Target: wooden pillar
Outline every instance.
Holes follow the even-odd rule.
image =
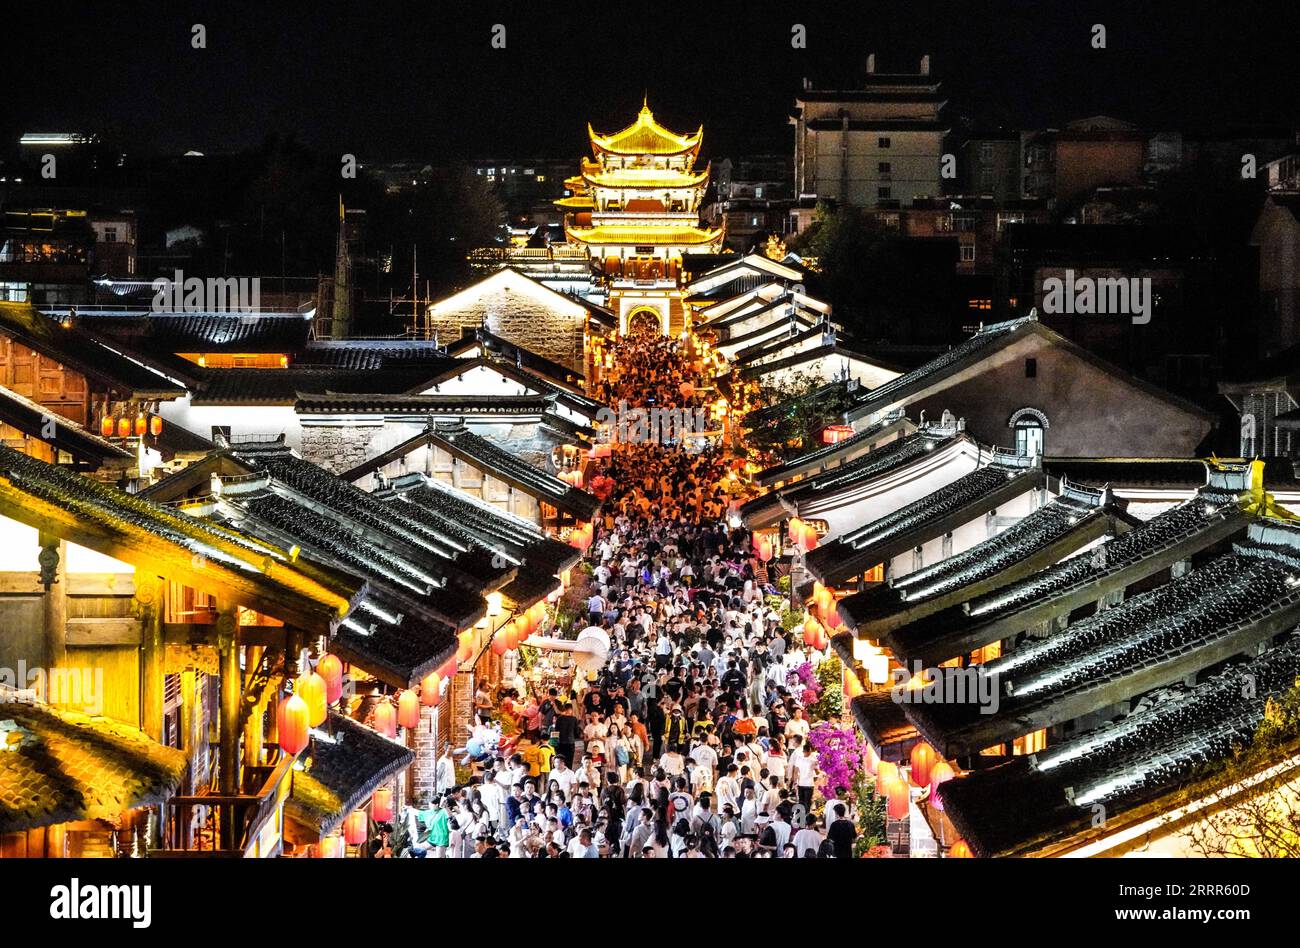
[[[237,795],[240,791],[240,741],[239,718],[242,689],[239,649],[236,634],[237,619],[235,606],[225,600],[219,600],[216,619],[219,659],[220,686],[219,723],[219,770],[220,790],[223,795]],[[222,808],[221,831],[222,845],[228,849],[235,845],[234,809],[227,806]]]
[[[265,699],[263,699],[253,708],[244,727],[243,763],[245,767],[258,766],[262,761]],[[252,678],[261,662],[265,648],[258,646],[251,646],[246,649],[246,658],[248,667],[249,685],[253,685]]]
[[[41,580],[46,590],[43,598],[46,666],[50,669],[66,666],[67,582],[66,560],[67,556],[66,542],[53,535],[42,530],[39,534],[40,552],[38,558]]]
[[[142,646],[141,727],[151,739],[161,742],[163,738],[164,704],[165,652],[163,633],[163,604],[164,582],[161,577],[137,571],[135,578],[135,599],[137,612],[141,623]]]
[[[194,791],[193,771],[196,754],[200,746],[199,724],[201,717],[199,704],[200,698],[197,687],[198,672],[191,668],[181,672],[181,749],[185,752],[188,762],[182,795],[192,795]]]

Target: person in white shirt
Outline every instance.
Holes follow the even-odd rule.
[[[803,857],[807,850],[811,849],[814,853],[819,850],[823,837],[816,829],[814,819],[810,813],[805,818],[804,826],[795,833],[793,839],[797,857]],[[832,812],[828,803],[827,812]]]
[[[567,850],[572,858],[599,858],[598,848],[594,845],[590,829],[584,828],[569,842]]]
[[[798,737],[802,739],[806,739],[810,730],[809,722],[803,717],[803,709],[797,706],[793,709],[791,718],[785,723],[784,734],[788,737]]]
[[[661,756],[659,765],[670,779],[685,773],[685,760],[681,753],[673,746]]]
[[[797,789],[799,801],[807,812],[811,807],[816,775],[817,754],[805,746],[800,740],[789,756],[789,783]]]
[[[550,773],[549,780],[557,783],[561,791],[567,799],[577,778],[576,772],[570,769],[562,758],[556,757],[554,763],[554,767]]]
[[[784,820],[778,812],[769,824],[776,835],[776,854],[781,853],[792,834],[792,829],[789,823]]]
[[[751,834],[755,832],[755,826],[759,813],[758,804],[753,787],[746,787],[741,804],[740,814],[742,833]]]
[[[720,813],[722,808],[729,805],[735,810],[739,809],[740,785],[737,775],[739,770],[736,764],[731,764],[727,773],[716,782],[716,790]]]
[[[495,774],[492,777],[484,781],[479,790],[482,803],[487,811],[489,820],[494,830],[501,825],[504,817],[505,792],[500,783],[495,780]]]

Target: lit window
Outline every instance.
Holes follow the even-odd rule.
[[[1034,457],[1043,455],[1045,430],[1048,426],[1047,417],[1035,409],[1025,408],[1019,410],[1012,416],[1010,425],[1013,429],[1017,454],[1028,457]]]

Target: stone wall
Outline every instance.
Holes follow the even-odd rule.
[[[307,459],[335,473],[342,473],[366,461],[368,457],[367,447],[382,429],[382,424],[361,426],[304,426],[300,453]]]
[[[545,297],[550,291],[537,286],[539,292],[523,291],[504,283],[484,287],[480,293],[467,293],[434,306],[429,313],[431,323],[440,340],[451,342],[461,338],[464,329],[482,327],[496,335],[579,373],[584,370],[584,333],[587,313],[580,305],[552,295],[553,303]]]

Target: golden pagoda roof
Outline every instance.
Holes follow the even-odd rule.
[[[586,209],[593,209],[595,205],[593,200],[589,195],[581,194],[576,194],[571,196],[555,200],[553,203],[555,206],[581,210]]]
[[[582,178],[587,184],[599,187],[622,188],[695,188],[707,186],[710,172],[709,166],[698,172],[686,172],[667,169],[602,169],[597,163],[584,161],[582,167]]]
[[[621,155],[670,155],[698,151],[702,139],[703,125],[692,135],[682,135],[669,131],[657,122],[647,104],[643,102],[643,106],[633,124],[616,133],[605,135],[596,132],[589,123],[588,128],[590,138],[595,151]]]
[[[566,227],[566,235],[570,240],[597,245],[628,245],[691,246],[711,244],[721,240],[723,233],[721,229],[708,229],[697,227],[673,225],[660,227],[641,225],[601,224],[589,227]]]

